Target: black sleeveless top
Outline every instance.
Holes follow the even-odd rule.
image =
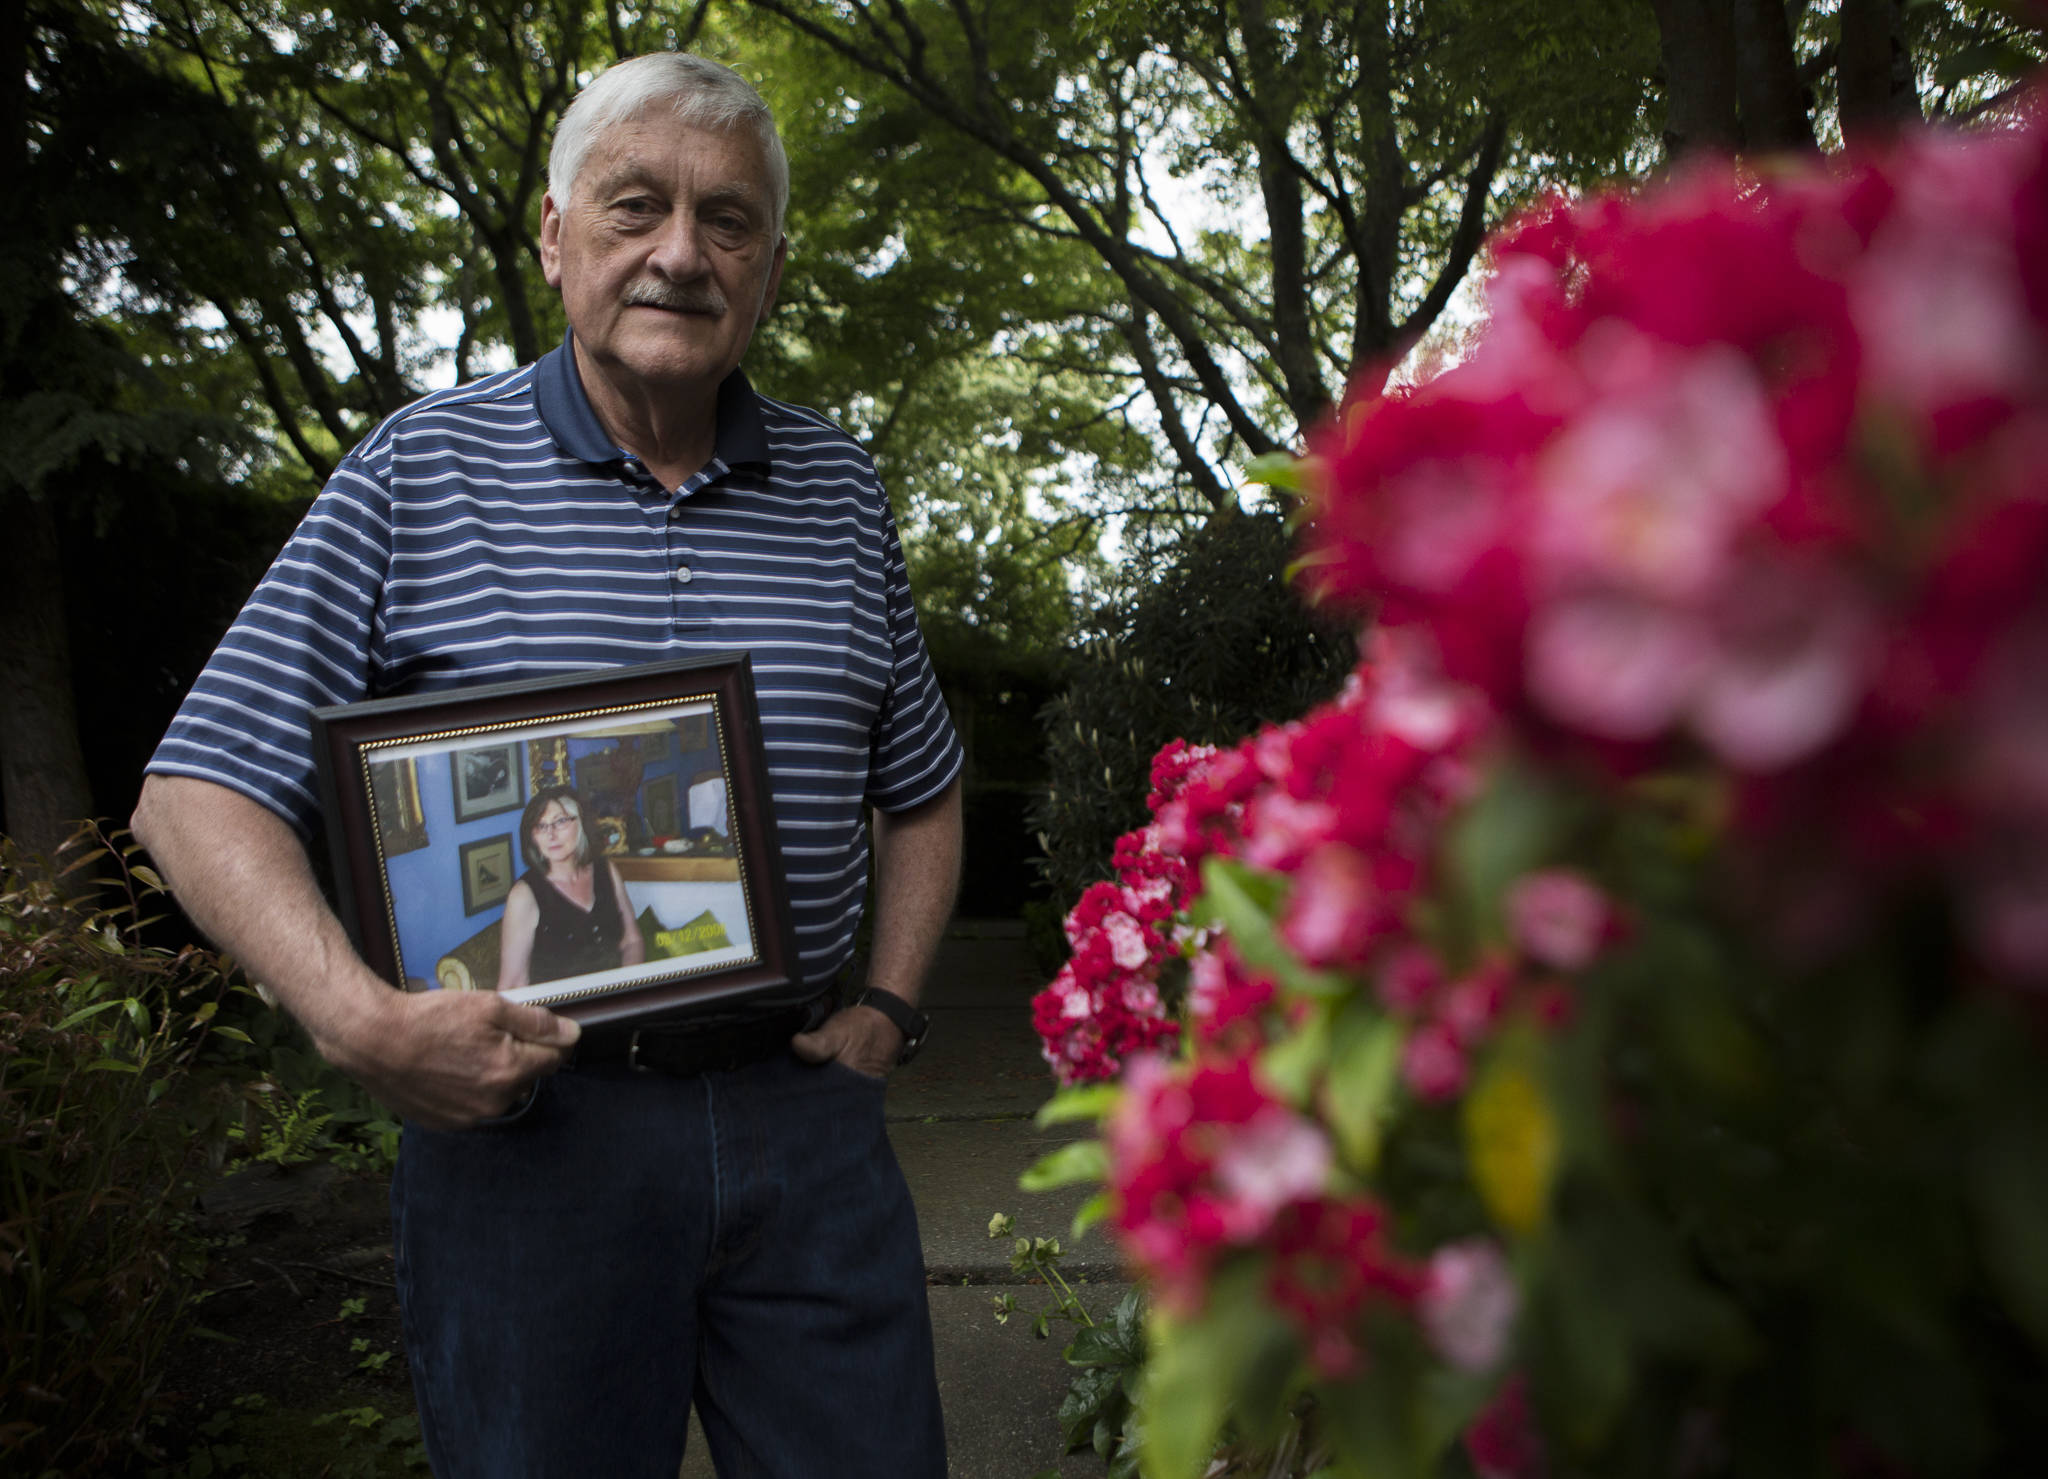
[[[617,968],[622,964],[620,949],[623,923],[608,861],[599,856],[592,860],[594,887],[592,908],[586,912],[559,892],[540,867],[529,870],[524,877],[537,904],[538,915],[527,977],[534,984],[576,975]]]

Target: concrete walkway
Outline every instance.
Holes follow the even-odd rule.
[[[1056,1322],[1049,1340],[1034,1339],[1027,1313],[999,1326],[992,1314],[993,1297],[1009,1291],[1025,1313],[1051,1302],[1043,1287],[1021,1285],[1009,1267],[1010,1243],[987,1236],[992,1213],[1009,1212],[1020,1235],[1057,1235],[1068,1250],[1060,1268],[1094,1312],[1107,1311],[1123,1293],[1122,1275],[1106,1235],[1098,1228],[1075,1244],[1068,1231],[1085,1189],[1031,1195],[1018,1189],[1017,1177],[1047,1150],[1079,1133],[1068,1126],[1041,1132],[1030,1118],[1054,1088],[1030,1024],[1029,1001],[1041,984],[1014,921],[955,921],[924,998],[934,1026],[920,1058],[893,1078],[886,1103],[891,1137],[918,1206],[948,1443],[950,1479],[1023,1479],[1055,1464],[1061,1444],[1057,1414],[1071,1371],[1059,1357],[1071,1328]],[[682,1479],[712,1479],[712,1467],[694,1423]],[[1090,1453],[1058,1461],[1061,1479],[1103,1475],[1104,1465]]]

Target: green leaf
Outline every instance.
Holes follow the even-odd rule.
[[[1121,1086],[1114,1083],[1098,1083],[1063,1088],[1035,1112],[1034,1123],[1041,1128],[1077,1120],[1099,1121],[1113,1109],[1121,1097]]]
[[[120,1001],[112,1000],[102,1001],[73,1013],[61,1020],[54,1030],[60,1032],[68,1030],[76,1025],[101,1013],[122,1005]]]
[[[1550,860],[1568,827],[1568,809],[1561,798],[1528,767],[1509,762],[1494,767],[1478,799],[1459,816],[1450,829],[1445,850],[1449,879],[1456,889],[1463,920],[1475,943],[1497,943],[1507,939],[1502,896],[1518,877]]]
[[[1420,1479],[1425,1472],[1410,1373],[1406,1368],[1378,1367],[1367,1377],[1324,1395],[1318,1408],[1328,1415],[1337,1453],[1344,1462],[1337,1472],[1379,1479]]]
[[[1319,1003],[1294,1030],[1260,1053],[1258,1063],[1261,1075],[1275,1092],[1298,1107],[1306,1107],[1329,1061],[1331,1037],[1329,1012]]]
[[[1103,1181],[1107,1172],[1106,1149],[1100,1140],[1088,1139],[1063,1145],[1044,1156],[1020,1176],[1018,1185],[1027,1192],[1040,1192],[1080,1182]]]
[[[101,1057],[85,1065],[86,1071],[111,1071],[137,1075],[140,1071],[139,1065],[109,1057]]]
[[[1071,1236],[1078,1241],[1089,1229],[1108,1215],[1110,1201],[1106,1191],[1092,1195],[1082,1203],[1075,1213],[1070,1229]]]
[[[2048,1246],[2048,1160],[2044,1160],[2034,1126],[2010,1125],[1987,1137],[1975,1160],[1975,1187],[1978,1216],[1986,1259],[1994,1280],[2020,1323],[2030,1332],[2039,1347],[2048,1351],[2048,1260],[2041,1255]]]
[[[1278,1393],[1286,1390],[1286,1379],[1299,1357],[1291,1327],[1264,1301],[1260,1266],[1247,1262],[1215,1279],[1203,1312],[1190,1320],[1177,1320],[1154,1308],[1147,1333],[1147,1358],[1141,1404],[1146,1440],[1141,1460],[1146,1479],[1194,1479],[1203,1471],[1232,1406],[1249,1392]],[[1275,1414],[1238,1408],[1237,1416],[1254,1430],[1272,1425]]]
[[[132,876],[152,890],[160,892],[168,891],[159,874],[147,865],[135,864],[130,870]]]
[[[1114,1366],[1129,1365],[1135,1358],[1135,1353],[1126,1339],[1111,1326],[1097,1325],[1082,1328],[1065,1349],[1064,1358],[1069,1364],[1079,1367]]]
[[[1202,864],[1203,892],[1189,911],[1196,923],[1220,926],[1245,964],[1265,973],[1291,991],[1312,996],[1335,996],[1351,990],[1351,982],[1341,974],[1311,970],[1301,964],[1275,932],[1273,920],[1285,901],[1286,884],[1280,879],[1233,860],[1211,857]]]
[[[217,1035],[226,1037],[232,1040],[253,1046],[253,1042],[246,1032],[238,1028],[224,1025],[217,1025],[211,1030]]]
[[[1090,1367],[1080,1371],[1070,1384],[1057,1413],[1062,1429],[1066,1452],[1072,1452],[1088,1445],[1095,1422],[1105,1404],[1121,1393],[1116,1371],[1105,1367]]]
[[[1325,1109],[1345,1160],[1360,1173],[1369,1173],[1377,1163],[1383,1130],[1392,1110],[1399,1081],[1399,1064],[1407,1031],[1398,1021],[1359,1000],[1352,1001],[1339,1016],[1333,1028],[1329,1071],[1325,1093]]]
[[[1322,471],[1319,458],[1298,458],[1283,452],[1261,454],[1246,465],[1245,474],[1247,481],[1299,494],[1311,493]]]

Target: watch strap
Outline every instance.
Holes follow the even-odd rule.
[[[879,1011],[894,1024],[905,1039],[897,1059],[899,1065],[908,1063],[922,1045],[928,1033],[930,1024],[928,1016],[896,994],[870,985],[861,989],[853,998],[852,1005],[867,1006]]]

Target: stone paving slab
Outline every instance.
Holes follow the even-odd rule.
[[[994,1004],[981,1006],[930,1006],[931,1030],[926,1045],[912,1063],[897,1070],[891,1078],[885,1111],[891,1120],[1029,1118],[1053,1093],[1056,1085],[1040,1052],[1027,1005]]]
[[[1041,1131],[1026,1120],[989,1121],[903,1122],[891,1124],[889,1132],[916,1204],[928,1271],[936,1283],[1009,1281],[1009,1244],[988,1237],[990,1217],[999,1210],[1013,1216],[1018,1234],[1059,1237],[1067,1252],[1062,1268],[1099,1283],[1121,1277],[1121,1269],[1104,1231],[1095,1228],[1077,1243],[1070,1237],[1071,1218],[1094,1188],[1078,1185],[1042,1193],[1026,1193],[1017,1186],[1018,1176],[1046,1152],[1082,1135],[1072,1125]]]
[[[1007,922],[964,920],[954,922],[942,941],[921,998],[925,1007],[988,1006],[1013,1005],[1028,1010],[1029,999],[1045,984],[1046,976],[1037,969],[1022,938],[1021,926]],[[1028,1015],[1024,1031],[1029,1035]]]

